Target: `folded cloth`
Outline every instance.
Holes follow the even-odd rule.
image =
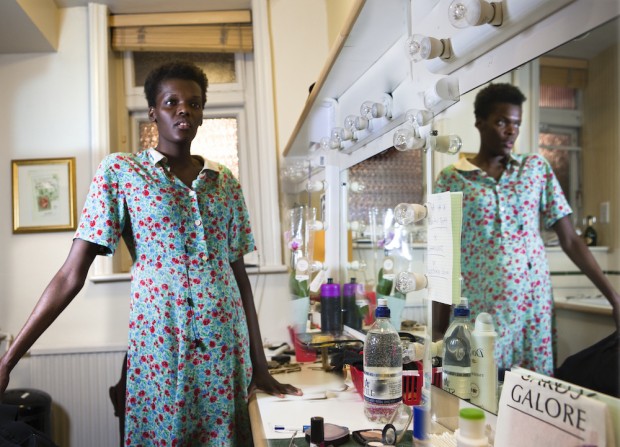
[[[619,361],[620,335],[617,329],[615,332],[591,346],[567,358],[554,374],[556,378],[618,398],[620,397]]]

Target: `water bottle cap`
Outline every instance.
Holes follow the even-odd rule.
[[[465,308],[460,306],[456,306],[453,313],[455,317],[469,317],[470,315],[470,310],[469,308]]]
[[[493,319],[491,315],[485,312],[482,312],[476,317],[474,330],[477,332],[484,332],[491,333],[495,334]]]
[[[376,309],[375,310],[375,317],[378,318],[390,318],[390,310],[387,306],[387,299],[381,297],[378,301],[378,305]]]

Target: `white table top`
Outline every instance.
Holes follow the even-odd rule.
[[[292,435],[291,431],[284,432],[274,431],[274,425],[278,425],[299,430],[297,437],[303,437],[303,425],[310,425],[311,416],[322,416],[325,422],[346,427],[352,432],[356,430],[376,428],[382,429],[384,424],[374,424],[368,421],[363,412],[363,400],[357,392],[350,379],[343,380],[338,374],[321,370],[319,363],[303,363],[301,371],[276,375],[277,380],[283,383],[290,383],[303,390],[305,397],[287,396],[283,399],[260,392],[255,395],[250,401],[250,412],[255,443],[257,447],[268,444],[266,439],[289,439]]]

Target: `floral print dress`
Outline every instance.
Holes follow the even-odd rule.
[[[153,149],[136,154],[114,153],[103,160],[92,182],[75,237],[100,245],[104,255],[113,253],[122,234],[135,256],[132,268],[127,379],[125,446],[251,446],[250,426],[247,405],[247,389],[252,376],[248,331],[240,294],[230,264],[255,248],[240,185],[227,168],[207,161],[203,169],[190,188],[169,172],[165,157]]]
[[[541,155],[514,155],[505,170],[497,181],[464,158],[444,169],[436,181],[435,192],[463,191],[462,259],[463,295],[468,298],[471,310],[472,322],[481,311],[493,315],[496,333],[495,354],[500,369],[518,365],[548,375],[553,375],[553,301],[549,270],[544,246],[539,230],[541,221],[549,229],[556,221],[572,212],[549,164]]]

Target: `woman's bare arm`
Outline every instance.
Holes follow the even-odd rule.
[[[243,259],[239,259],[231,264],[235,278],[239,287],[246,317],[250,340],[250,353],[253,369],[253,376],[249,391],[250,394],[257,388],[270,394],[282,397],[286,394],[302,395],[302,391],[289,384],[282,384],[273,378],[268,369],[261,336],[250,283],[248,278]]]
[[[36,341],[68,305],[82,288],[86,279],[90,267],[100,248],[95,244],[79,239],[75,239],[65,262],[55,275],[42,294],[28,319],[7,351],[0,359],[0,395],[5,391],[8,385],[10,372]]]
[[[615,290],[584,242],[577,234],[568,215],[557,221],[552,227],[558,236],[559,241],[563,250],[575,264],[590,280],[607,299],[612,306],[614,320],[617,328],[620,328],[620,296]]]

